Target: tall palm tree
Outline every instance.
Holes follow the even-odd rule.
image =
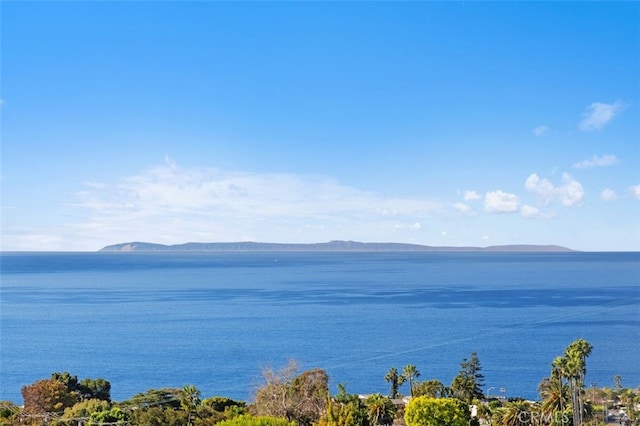
[[[543,406],[546,413],[564,412],[565,406],[565,401],[568,401],[567,388],[564,383],[563,378],[565,377],[566,363],[566,359],[563,357],[556,357],[552,363],[552,371],[549,379],[548,379],[548,386],[539,390],[543,399]]]
[[[574,426],[582,425],[584,421],[584,381],[586,374],[586,359],[590,354],[593,348],[591,344],[583,339],[577,339],[566,348],[564,353],[565,363],[565,376],[569,379],[571,391],[574,422]]]
[[[193,385],[189,385],[183,387],[180,392],[179,398],[181,406],[187,412],[188,416],[187,426],[191,426],[192,415],[196,408],[201,402],[200,398],[201,392]]]
[[[584,339],[579,339],[571,343],[577,353],[580,360],[581,368],[579,372],[579,381],[580,391],[578,395],[578,399],[580,411],[580,423],[584,422],[585,408],[584,396],[585,394],[584,389],[585,385],[586,369],[586,358],[591,354],[593,347],[589,342]]]
[[[615,375],[614,378],[614,388],[615,390],[619,390],[622,389],[621,383],[622,381],[622,379],[620,375]]]
[[[420,372],[417,369],[415,365],[409,364],[404,367],[402,375],[408,380],[410,389],[410,396],[413,397],[413,380],[420,376]]]
[[[390,398],[394,399],[398,397],[398,390],[400,386],[404,383],[405,377],[399,374],[396,368],[392,367],[389,371],[384,377],[385,381],[389,382],[391,387]]]
[[[564,375],[567,379],[569,383],[574,426],[581,426],[579,398],[579,394],[581,391],[579,384],[579,379],[581,367],[579,355],[574,351],[565,351]]]

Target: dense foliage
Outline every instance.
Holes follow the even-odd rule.
[[[471,418],[468,405],[458,399],[432,398],[421,396],[412,399],[406,406],[404,418],[407,426],[468,426]]]
[[[540,401],[525,401],[521,399],[487,398],[482,394],[483,379],[480,362],[475,352],[461,362],[459,372],[449,388],[436,378],[419,382],[420,373],[415,365],[409,364],[400,372],[394,366],[382,378],[390,384],[390,394],[355,395],[346,392],[346,385],[338,385],[338,393],[332,397],[328,388],[328,376],[324,370],[315,369],[299,372],[296,364],[291,362],[280,370],[266,369],[262,372],[263,381],[250,404],[221,396],[202,398],[201,392],[193,385],[176,388],[151,389],[120,402],[112,402],[110,394],[111,384],[103,378],[81,380],[67,372],[54,372],[49,379],[39,380],[22,388],[24,405],[20,407],[10,402],[0,402],[0,425],[104,426],[108,425],[161,426],[373,426],[383,425],[430,426],[462,426],[482,424],[496,426],[577,426],[602,424],[611,408],[624,407],[624,416],[615,420],[627,425],[639,425],[640,389],[634,390],[622,387],[622,377],[615,375],[613,388],[585,388],[586,361],[592,350],[591,344],[579,338],[569,345],[562,354],[551,362],[551,373],[539,384]],[[411,398],[402,398],[401,386],[408,382]],[[474,407],[475,417],[470,416],[470,407]]]

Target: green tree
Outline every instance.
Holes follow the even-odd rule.
[[[410,392],[410,396],[413,397],[413,384],[414,380],[420,376],[420,372],[417,370],[416,366],[412,364],[409,364],[404,367],[402,375],[409,383]]]
[[[484,422],[484,424],[490,424],[490,421],[492,417],[493,411],[490,405],[486,403],[479,403],[477,406],[476,415],[478,419],[482,419]]]
[[[373,426],[378,425],[391,425],[394,419],[396,410],[390,398],[377,393],[370,396],[366,399],[366,405],[367,407],[369,424]]]
[[[243,415],[233,419],[220,422],[217,426],[296,426],[296,423],[294,421],[290,421],[283,418],[268,416],[259,416]]]
[[[552,371],[550,377],[550,387],[555,385],[555,394],[549,394],[545,396],[548,398],[550,397],[554,400],[546,401],[545,404],[548,409],[554,409],[553,413],[559,412],[563,413],[567,405],[569,398],[568,391],[569,393],[569,388],[565,386],[564,379],[566,377],[566,359],[563,357],[556,357],[552,363]]]
[[[399,374],[397,369],[393,366],[387,373],[384,378],[386,382],[390,383],[390,398],[394,399],[398,398],[399,394],[399,390],[400,386],[404,383],[405,377]]]
[[[82,380],[81,380],[77,386],[77,391],[79,392],[81,399],[97,399],[106,401],[110,402],[111,400],[110,394],[111,386],[110,382],[102,378],[93,379],[87,378]]]
[[[193,385],[188,385],[183,387],[180,391],[179,396],[180,404],[182,408],[187,414],[187,426],[191,426],[192,422],[192,417],[197,407],[202,403],[200,398],[201,392]]]
[[[202,405],[210,407],[214,410],[220,412],[224,412],[229,408],[234,407],[238,407],[242,408],[246,407],[246,403],[241,401],[236,401],[232,399],[225,397],[218,396],[216,397],[210,397],[202,400]]]
[[[66,408],[62,416],[63,424],[68,425],[80,425],[85,423],[83,419],[88,419],[92,413],[100,411],[107,411],[111,408],[109,402],[97,399],[89,399],[78,402],[71,407]]]
[[[433,398],[444,398],[448,396],[448,389],[443,383],[436,379],[432,379],[426,381],[415,383],[413,387],[413,396],[425,396]]]
[[[502,409],[502,413],[501,426],[534,426],[539,424],[540,416],[532,414],[540,412],[534,410],[532,406],[528,402],[520,400],[505,403]]]
[[[407,426],[468,426],[471,419],[470,413],[468,405],[461,401],[456,399],[452,399],[430,398],[425,396],[421,396],[412,399],[407,405],[405,409],[404,419]]]
[[[563,382],[562,378],[552,371],[551,377],[543,379],[543,381],[539,384],[538,389],[542,402],[540,408],[546,419],[554,419],[555,425],[563,418],[569,395],[568,394],[569,389]]]
[[[622,384],[621,386],[622,379],[620,375],[615,375],[614,378],[614,388],[617,392],[618,391],[622,389]]]
[[[118,407],[112,407],[111,409],[98,411],[91,413],[89,421],[88,426],[115,425],[122,425],[126,424],[127,420],[127,415]]]
[[[468,361],[465,357],[460,365],[461,367],[459,373],[454,379],[451,385],[451,389],[453,396],[469,404],[472,404],[474,398],[480,399],[483,398],[482,385],[483,385],[484,377],[480,372],[482,368],[476,352],[472,352],[471,357]]]
[[[51,374],[51,379],[60,381],[66,385],[68,393],[78,392],[79,386],[78,378],[76,375],[72,375],[68,372],[55,372]]]
[[[204,399],[200,405],[196,409],[194,424],[196,426],[205,426],[214,425],[223,420],[227,420],[246,414],[246,404],[240,401],[236,401],[226,397],[217,396]]]
[[[129,413],[129,420],[131,425],[140,426],[184,426],[187,422],[187,413],[182,410],[167,406],[151,406],[149,407],[132,409]]]
[[[584,381],[586,373],[586,359],[590,354],[593,348],[591,344],[583,339],[577,339],[568,346],[564,352],[564,371],[565,377],[569,380],[573,414],[573,420],[574,426],[581,426],[584,422],[585,405],[584,402]]]
[[[163,388],[161,389],[150,389],[143,393],[136,394],[131,398],[119,404],[120,406],[135,409],[144,409],[152,407],[169,407],[173,409],[181,409],[179,394],[180,396],[180,390],[176,388]]]
[[[366,407],[356,395],[356,399],[342,397],[337,397],[333,399],[329,398],[325,412],[314,426],[369,426]]]

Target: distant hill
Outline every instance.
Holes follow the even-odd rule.
[[[140,242],[130,242],[106,246],[99,251],[104,252],[157,252],[161,251],[188,252],[204,251],[213,252],[515,252],[570,252],[575,251],[565,247],[554,245],[506,245],[482,247],[443,247],[398,243],[368,243],[349,241],[332,241],[324,243],[300,244],[274,243],[245,242],[215,243],[188,243],[173,245],[168,245]]]

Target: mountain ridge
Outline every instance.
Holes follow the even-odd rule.
[[[537,252],[552,253],[577,251],[566,247],[555,245],[532,245],[528,244],[506,245],[498,245],[483,247],[430,246],[417,244],[388,242],[382,243],[373,242],[367,243],[363,242],[334,240],[329,242],[319,243],[265,243],[248,241],[236,242],[187,243],[170,245],[144,242],[130,242],[108,245],[98,251],[103,252],[194,252],[198,251],[217,252],[349,252],[515,252]]]

